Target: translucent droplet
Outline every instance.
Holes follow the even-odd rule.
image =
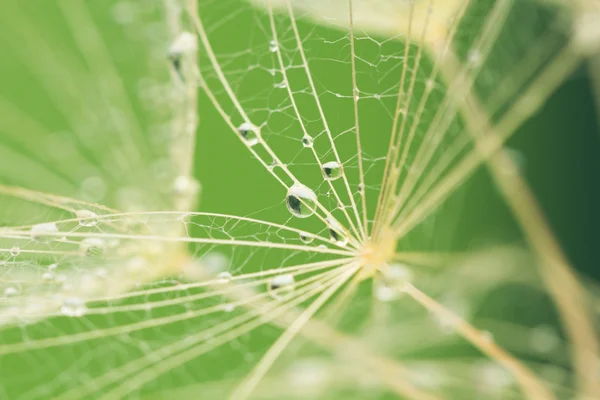
[[[222,308],[224,312],[231,312],[235,310],[235,304],[230,303],[226,303],[222,305]]]
[[[87,210],[77,210],[75,213],[78,220],[80,226],[87,227],[92,227],[97,225],[98,223],[98,215],[95,213],[91,211]]]
[[[229,283],[232,281],[233,277],[231,273],[227,272],[222,272],[218,274],[217,275],[217,279],[218,279],[220,283]]]
[[[31,231],[31,235],[32,239],[37,241],[44,242],[49,242],[55,239],[54,234],[58,233],[58,229],[57,225],[53,222],[47,223],[42,223],[32,226]]]
[[[335,161],[331,161],[323,164],[322,169],[323,175],[325,179],[332,181],[340,178],[343,174],[343,169],[342,165]]]
[[[359,193],[363,193],[364,189],[364,185],[361,183],[362,184],[358,184],[358,191]]]
[[[295,284],[295,280],[293,275],[289,274],[282,274],[274,277],[268,282],[267,287],[269,293],[273,298],[278,299],[282,299],[291,294],[294,290]]]
[[[391,265],[376,277],[374,281],[374,295],[379,301],[388,302],[396,300],[403,295],[408,285],[412,280],[412,274],[410,270],[407,266],[398,264]]]
[[[314,238],[315,237],[311,235],[303,232],[304,233],[300,233],[300,240],[304,243],[308,244],[313,242]]]
[[[250,146],[254,146],[259,142],[258,131],[257,127],[247,122],[243,122],[238,128],[238,131],[246,143]]]
[[[199,182],[193,177],[187,176],[182,175],[175,178],[173,185],[173,189],[176,194],[183,195],[191,195],[189,196],[195,195],[198,193],[200,186]]]
[[[73,317],[81,317],[87,312],[87,308],[85,304],[82,299],[78,298],[67,298],[64,302],[61,308],[61,313],[66,316]]]
[[[48,267],[49,272],[50,271],[54,271],[58,266],[58,264],[56,263],[52,263],[54,264],[50,264]]]
[[[269,51],[273,53],[277,52],[278,48],[278,44],[276,40],[271,40],[269,43]]]
[[[289,188],[286,198],[286,204],[289,211],[295,216],[301,218],[305,218],[309,217],[313,214],[316,207],[317,197],[315,193],[309,188],[300,184],[295,184]]]
[[[17,295],[19,292],[20,291],[16,288],[11,286],[4,289],[4,296],[7,297],[11,297]]]
[[[21,251],[20,247],[16,246],[13,246],[10,250],[10,254],[14,257],[18,256],[21,252]]]
[[[53,273],[51,272],[46,272],[42,275],[42,279],[45,281],[53,281],[55,277]]]
[[[287,84],[286,81],[281,81],[281,82],[274,84],[275,89],[276,88],[283,89],[287,88]]]
[[[302,139],[302,143],[304,147],[308,148],[312,147],[314,142],[313,138],[307,135],[304,135]]]
[[[343,228],[338,221],[331,217],[327,217],[327,228],[329,232],[330,238],[332,242],[339,246],[345,246],[348,242],[348,238]]]
[[[103,255],[106,245],[103,239],[97,238],[84,238],[80,243],[80,248],[83,254],[87,256],[98,256]]]

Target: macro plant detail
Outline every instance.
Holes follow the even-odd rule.
[[[0,97],[0,243],[0,397],[10,399],[160,398],[229,399],[543,399],[600,398],[596,286],[572,266],[529,185],[522,156],[507,145],[565,82],[588,62],[592,80],[600,42],[599,9],[595,2],[551,0],[325,0],[266,0],[240,1],[178,0],[89,2],[64,0],[50,3],[8,2],[0,17],[3,87]],[[464,234],[465,221],[495,212],[500,213]]]

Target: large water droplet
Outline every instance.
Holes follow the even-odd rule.
[[[338,221],[331,217],[328,217],[326,221],[327,221],[327,228],[329,232],[330,238],[336,245],[341,246],[345,246],[348,242],[348,238],[343,227],[339,223]]]
[[[301,218],[306,218],[312,215],[316,207],[317,197],[315,193],[309,188],[300,184],[295,184],[289,188],[286,198],[286,204],[289,211],[295,216]]]
[[[323,163],[322,170],[325,179],[332,181],[340,178],[343,174],[343,169],[342,165],[335,161],[331,161],[324,164]]]
[[[258,131],[257,127],[247,122],[243,122],[238,128],[238,131],[246,143],[250,146],[254,146],[259,142]]]
[[[44,242],[49,242],[54,240],[55,238],[53,234],[58,233],[58,228],[55,222],[50,222],[48,223],[43,223],[32,226],[31,231],[31,235],[32,239],[37,241]]]
[[[87,312],[87,308],[85,304],[82,299],[78,298],[67,298],[63,303],[61,309],[61,313],[66,316],[73,317],[81,317]]]
[[[80,251],[87,256],[98,256],[103,255],[106,244],[103,239],[97,238],[84,238],[80,243]]]
[[[94,212],[87,210],[77,210],[75,213],[78,220],[79,225],[85,227],[92,227],[97,225],[98,223],[98,215]]]
[[[403,295],[408,285],[412,280],[412,274],[410,270],[407,266],[399,264],[393,264],[376,277],[374,283],[374,292],[375,296],[379,301],[388,302],[396,300]]]
[[[294,290],[295,284],[295,280],[293,275],[289,274],[283,274],[273,277],[267,284],[267,288],[269,293],[273,298],[278,299],[282,299],[290,295]]]

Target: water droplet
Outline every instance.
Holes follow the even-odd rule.
[[[310,234],[303,232],[304,233],[300,233],[300,240],[304,243],[308,244],[313,242],[314,238],[314,236]]]
[[[340,178],[343,174],[343,169],[342,165],[335,161],[331,161],[324,164],[323,163],[322,170],[325,179],[332,181]]]
[[[37,241],[44,242],[50,242],[56,238],[52,234],[58,233],[58,229],[57,225],[53,222],[47,223],[42,223],[32,226],[31,231],[31,235],[32,239]]]
[[[87,210],[77,210],[75,213],[78,220],[80,226],[87,227],[92,227],[97,225],[98,223],[98,215],[95,213],[91,211]]]
[[[48,267],[49,272],[50,271],[54,271],[58,266],[58,264],[56,263],[52,263],[54,264],[50,264]]]
[[[283,89],[287,88],[287,84],[286,81],[281,81],[281,82],[274,84],[275,89],[276,88]]]
[[[10,249],[10,253],[13,257],[17,257],[21,252],[21,249],[17,246],[15,246]]]
[[[304,135],[302,139],[302,143],[304,147],[308,148],[312,147],[314,142],[313,138],[307,135]]]
[[[195,35],[189,32],[182,32],[174,39],[169,49],[169,56],[171,59],[181,57],[181,55],[195,52],[197,48],[197,40]]]
[[[315,193],[309,188],[298,183],[289,188],[286,198],[286,204],[289,211],[295,216],[299,218],[305,218],[309,217],[313,214],[316,207],[317,197]]]
[[[20,291],[16,288],[11,286],[4,289],[4,296],[7,297],[11,297],[17,295],[19,292]]]
[[[222,305],[222,308],[224,312],[231,312],[235,310],[235,304],[230,303],[226,303]]]
[[[338,221],[331,217],[328,217],[327,220],[328,229],[331,241],[333,241],[336,245],[341,246],[345,246],[348,242],[348,238],[343,227],[339,223]]]
[[[388,302],[396,300],[404,294],[407,286],[412,280],[412,274],[410,270],[407,266],[399,264],[393,264],[375,277],[374,284],[374,295],[379,301]]]
[[[218,279],[220,283],[229,283],[232,281],[233,277],[231,273],[227,272],[222,272],[218,274],[217,275],[217,279]]]
[[[106,245],[103,239],[98,238],[84,238],[80,243],[80,250],[87,256],[99,256],[103,254]]]
[[[364,191],[364,186],[361,182],[361,184],[358,184],[358,192],[361,193]]]
[[[53,273],[51,272],[46,272],[42,275],[42,279],[45,281],[53,281],[55,277]]]
[[[61,313],[66,316],[73,317],[79,317],[83,316],[86,312],[87,308],[85,304],[82,299],[78,298],[67,298],[64,302],[61,308]]]
[[[259,141],[258,132],[258,128],[255,126],[247,122],[243,122],[238,128],[238,131],[248,146],[252,146],[256,145]]]
[[[182,175],[175,178],[173,188],[176,194],[183,195],[188,195],[192,196],[197,194],[199,190],[200,186],[199,182],[193,177],[187,176]]]
[[[271,40],[269,43],[269,51],[273,53],[277,52],[278,48],[278,44],[276,40]]]
[[[290,295],[294,291],[295,281],[294,276],[290,274],[282,274],[274,277],[268,282],[267,287],[269,293],[273,298],[278,299],[282,299]]]

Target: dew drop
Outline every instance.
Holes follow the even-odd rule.
[[[343,169],[342,165],[335,161],[331,161],[323,164],[322,169],[323,175],[325,179],[331,181],[339,179],[343,174]]]
[[[217,275],[217,279],[218,279],[220,283],[229,283],[232,281],[233,277],[231,273],[227,272],[222,272],[218,274]]]
[[[50,282],[48,281],[53,281],[55,277],[53,273],[51,272],[46,272],[42,275],[42,279],[45,281]]]
[[[412,274],[410,270],[407,266],[400,264],[392,264],[388,268],[378,275],[374,281],[374,292],[375,296],[379,301],[388,302],[396,300],[404,294],[407,286],[412,280]]]
[[[314,140],[313,139],[313,138],[307,135],[304,135],[302,139],[302,143],[305,148],[308,148],[313,147]]]
[[[10,253],[13,257],[17,257],[21,252],[21,251],[20,247],[16,246],[14,246],[10,249]]]
[[[87,312],[87,308],[85,304],[82,299],[78,298],[67,298],[64,302],[61,308],[61,313],[66,316],[73,317],[81,317]]]
[[[92,257],[97,256],[101,256],[104,252],[104,250],[106,245],[103,239],[96,238],[84,238],[80,243],[80,249],[85,256],[90,256]]]
[[[259,141],[258,132],[258,128],[255,126],[247,122],[243,122],[238,128],[238,131],[248,146],[252,146],[256,145]]]
[[[233,312],[235,309],[235,304],[230,303],[226,303],[222,305],[222,310],[225,312]]]
[[[309,217],[313,214],[316,207],[317,197],[315,193],[309,188],[300,184],[295,184],[289,188],[286,198],[286,204],[289,211],[295,216],[299,218],[305,218]]]
[[[4,296],[7,297],[11,297],[17,295],[19,292],[20,291],[16,288],[11,286],[4,289]]]
[[[285,80],[283,81],[282,81],[278,83],[274,84],[275,89],[276,88],[283,89],[287,88],[287,84]]]
[[[97,225],[98,223],[98,215],[95,213],[91,211],[87,210],[77,210],[75,213],[78,220],[80,226],[87,227],[92,227]]]
[[[269,43],[269,51],[273,53],[277,52],[278,50],[278,44],[276,40],[271,40]]]
[[[188,176],[182,175],[175,178],[173,185],[173,189],[176,194],[183,195],[188,195],[192,196],[197,194],[199,190],[200,186],[199,182],[195,178]]]
[[[57,225],[53,222],[47,223],[42,223],[32,226],[31,231],[31,235],[32,239],[37,241],[44,242],[49,242],[55,239],[52,234],[58,233],[58,229]]]
[[[359,193],[363,193],[364,191],[364,186],[361,182],[361,184],[358,184],[358,191]]]
[[[295,281],[294,276],[290,274],[284,274],[273,277],[267,284],[267,288],[269,293],[273,298],[278,299],[282,299],[290,295],[294,291]]]
[[[348,238],[343,227],[339,223],[339,222],[331,217],[327,217],[327,228],[329,232],[330,238],[332,242],[339,246],[345,246],[348,242]]]
[[[313,242],[314,238],[315,237],[305,232],[301,232],[299,236],[301,241],[304,243],[308,244]]]
[[[55,271],[58,266],[58,264],[57,263],[53,263],[48,266],[48,270],[51,271]]]

